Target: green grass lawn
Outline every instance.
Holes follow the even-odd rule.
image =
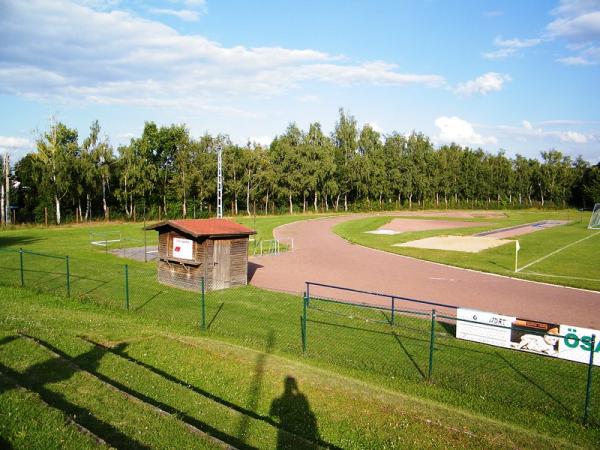
[[[280,351],[280,334],[267,329],[262,351],[222,340],[216,333],[184,332],[161,320],[21,289],[0,287],[4,310],[0,320],[0,419],[0,437],[15,448],[30,448],[33,441],[41,448],[90,448],[98,445],[59,417],[66,414],[114,447],[137,447],[215,448],[215,444],[192,433],[184,424],[189,424],[239,448],[314,448],[310,441],[336,448],[538,448],[593,447],[599,436],[598,429],[582,427],[575,422],[537,413],[525,421],[498,418],[481,407],[471,408],[472,398],[465,396],[458,407],[442,399],[448,395],[461,396],[435,383],[418,382],[418,377],[400,374],[408,368],[399,369],[395,388],[386,387],[373,376],[351,377],[331,363],[315,363],[316,355],[302,356]],[[361,349],[373,353],[372,342],[361,341],[361,334],[379,330],[367,326],[363,332],[331,337],[362,342]],[[317,344],[319,333],[314,323],[309,329],[312,336],[311,353],[317,353],[328,346]],[[419,347],[409,339],[410,331],[397,330],[409,353]],[[474,386],[483,401],[495,408],[491,390]],[[353,370],[377,373],[383,357]],[[516,380],[511,382],[525,405],[529,391]],[[294,395],[285,395],[285,383],[294,385]],[[447,373],[457,387],[466,381]],[[5,376],[18,380],[20,389],[5,380]],[[517,416],[517,420],[529,417],[531,408]],[[156,413],[154,407],[170,412],[170,417]],[[511,360],[525,371],[528,364],[517,360]],[[386,358],[405,366],[388,351]],[[536,363],[536,370],[544,370],[543,364]],[[332,332],[323,325],[321,333]],[[441,342],[439,352],[448,343]],[[559,366],[558,376],[565,375]]]
[[[90,247],[85,226],[46,229],[26,228],[0,234],[0,242],[34,250],[71,255],[71,299],[62,298],[66,292],[65,260],[24,254],[24,289],[2,288],[0,363],[6,367],[1,373],[23,381],[29,391],[8,388],[0,399],[3,405],[23,404],[23,434],[14,419],[3,419],[2,437],[25,448],[19,436],[37,435],[29,411],[41,410],[39,437],[55,426],[57,410],[79,417],[86,411],[91,419],[81,424],[103,436],[110,445],[141,444],[160,448],[175,435],[178,448],[188,446],[190,431],[176,421],[157,416],[151,431],[135,430],[137,422],[157,405],[181,420],[237,446],[252,448],[274,448],[280,436],[279,418],[270,416],[272,402],[282,394],[285,377],[293,376],[317,418],[318,440],[311,425],[282,427],[292,432],[290,448],[299,448],[308,439],[345,448],[466,447],[564,447],[568,445],[594,447],[600,440],[600,371],[593,380],[592,427],[581,426],[587,367],[578,364],[456,340],[451,324],[437,323],[432,381],[427,381],[430,321],[406,316],[390,327],[383,312],[313,301],[308,314],[307,353],[302,353],[300,327],[303,300],[296,296],[246,287],[206,294],[208,331],[200,331],[200,295],[157,284],[154,264],[128,261]],[[0,251],[0,285],[20,286],[19,253]],[[125,310],[124,263],[129,262],[130,310]],[[125,400],[106,388],[107,383],[131,394],[140,401]],[[139,225],[107,225],[106,230],[117,229],[139,234]],[[89,443],[76,432],[70,447],[85,446]],[[52,347],[65,357],[48,365]],[[45,342],[42,346],[18,334],[21,330]],[[273,219],[261,228],[266,236],[279,221]],[[75,361],[80,369],[76,374],[66,361]],[[44,378],[49,370],[54,378]]]
[[[450,265],[531,280],[594,290],[600,290],[600,235],[597,230],[587,230],[590,213],[582,213],[572,210],[562,211],[505,211],[506,218],[485,218],[467,220],[473,222],[473,228],[464,228],[403,233],[396,235],[373,235],[365,232],[377,229],[395,218],[390,216],[382,216],[363,218],[342,223],[333,228],[336,233],[350,242],[389,252]],[[515,257],[515,246],[509,244],[475,253],[434,250],[392,246],[396,244],[438,235],[467,235],[498,228],[508,227],[542,220],[570,220],[571,224],[542,230],[516,237],[519,241],[521,247],[518,264],[522,267],[569,244],[590,236],[591,237],[519,272],[514,273]],[[492,221],[492,225],[481,224]]]

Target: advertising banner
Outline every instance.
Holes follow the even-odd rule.
[[[564,325],[560,325],[560,333],[563,337],[559,347],[559,356],[560,358],[578,362],[589,363],[592,335],[596,336],[594,355],[594,365],[600,365],[600,331],[586,328]]]
[[[177,238],[173,238],[173,247],[172,256],[175,258],[189,260],[193,260],[193,241],[188,239]]]
[[[459,308],[457,312],[457,318],[462,320],[457,321],[456,334],[456,338],[480,342],[506,348],[510,347],[511,327],[512,322],[516,319],[515,317],[505,316],[492,313],[462,308]]]
[[[594,352],[594,365],[600,365],[600,331],[591,329],[560,324],[529,320],[487,312],[463,308],[458,308],[457,315],[456,338],[517,350],[531,352],[583,363],[589,363],[592,335],[596,335],[596,342]]]

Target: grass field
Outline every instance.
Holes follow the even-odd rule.
[[[457,368],[447,371],[461,353],[477,347],[462,344],[454,351],[450,342],[439,342],[440,352],[448,344],[448,355],[438,363],[447,381],[433,384],[419,382],[419,376],[406,359],[387,351],[364,360],[360,367],[342,368],[342,349],[337,345],[325,355],[320,355],[329,345],[324,341],[333,329],[325,327],[319,332],[311,325],[314,344],[306,358],[281,351],[282,330],[265,332],[264,351],[233,344],[213,334],[185,333],[159,320],[20,289],[0,288],[5,313],[0,322],[0,370],[2,377],[0,436],[16,448],[32,448],[31,443],[39,443],[39,448],[88,448],[97,444],[61,419],[60,414],[72,415],[78,423],[115,447],[143,447],[212,448],[215,443],[200,439],[184,425],[189,424],[239,448],[274,448],[284,441],[280,448],[313,448],[305,439],[340,448],[451,448],[564,447],[593,446],[599,436],[598,429],[586,428],[552,413],[551,396],[546,397],[544,406],[534,405],[539,394],[516,378],[494,395],[499,386],[486,386],[485,379],[464,378],[466,371],[506,357],[522,371],[553,371],[537,378],[540,384],[553,384],[552,376],[567,376],[574,381],[573,364],[565,373],[566,365],[544,367],[544,357],[528,364],[529,355],[508,352],[500,357],[489,348],[481,360],[463,364],[461,382],[457,383]],[[373,328],[344,335],[336,333],[328,339],[350,339],[360,344],[360,353],[354,352],[354,359],[371,349],[374,341],[386,349],[389,340],[375,335]],[[419,345],[412,332],[399,330],[398,335],[409,353],[419,361]],[[400,366],[386,384],[378,374],[388,358]],[[302,394],[285,399],[284,381],[291,376]],[[499,367],[497,362],[487,376],[489,384]],[[516,390],[505,406],[508,388]],[[464,396],[469,389],[477,390],[477,396]],[[172,415],[157,414],[156,407]],[[338,361],[328,362],[337,353]],[[565,395],[556,401],[569,401]],[[22,386],[15,389],[14,379]],[[370,330],[371,339],[363,339]],[[457,384],[452,390],[446,383]]]
[[[389,252],[450,265],[531,280],[600,291],[600,232],[586,229],[591,213],[582,213],[572,210],[563,211],[505,211],[506,218],[494,218],[470,219],[473,223],[473,228],[463,228],[402,233],[395,235],[375,235],[364,232],[376,229],[395,218],[390,216],[379,216],[359,219],[339,224],[333,231],[350,242]],[[539,221],[542,220],[570,220],[570,224],[547,229],[516,237],[519,241],[521,248],[518,261],[519,267],[523,267],[558,250],[556,254],[515,273],[515,246],[509,244],[486,250],[476,254],[460,252],[422,249],[392,246],[396,244],[438,235],[469,235],[483,231]],[[590,238],[577,244],[561,249],[586,237]],[[481,222],[493,222],[493,225],[482,225]],[[466,219],[454,219],[462,221]]]
[[[354,307],[315,302],[309,311],[307,353],[301,351],[300,322],[303,301],[296,296],[245,287],[207,294],[207,332],[199,331],[200,295],[156,284],[154,263],[130,262],[130,311],[124,310],[124,260],[89,246],[86,226],[47,229],[25,228],[1,233],[0,242],[41,252],[71,255],[72,299],[65,299],[65,261],[25,254],[25,288],[1,287],[2,309],[0,316],[0,415],[0,436],[16,448],[29,448],[31,442],[41,442],[40,448],[87,448],[98,443],[65,422],[61,415],[75,416],[76,421],[113,446],[148,447],[198,447],[198,438],[186,424],[241,448],[311,448],[309,441],[341,448],[418,448],[595,447],[600,440],[600,373],[594,376],[591,427],[581,426],[587,366],[455,340],[451,324],[437,323],[432,381],[427,381],[430,322],[407,315],[390,327],[381,311],[361,311]],[[0,284],[20,286],[18,253],[0,252]],[[286,377],[292,377],[301,392],[287,409],[280,407]],[[139,237],[140,224],[101,226]],[[259,226],[266,237],[279,222],[274,218]],[[211,440],[202,440],[204,448],[214,446]],[[155,411],[157,407],[172,414],[168,417]]]

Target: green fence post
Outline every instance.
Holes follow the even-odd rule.
[[[66,265],[66,279],[67,285],[66,283],[67,291],[67,297],[70,297],[71,295],[70,276],[70,269],[69,256],[67,256],[65,257]]]
[[[24,264],[23,249],[21,248],[19,249],[20,261],[20,271],[21,287],[24,287]]]
[[[205,281],[203,276],[201,279],[201,328],[202,330],[206,330],[206,321],[205,300]]]
[[[126,310],[129,310],[129,281],[128,268],[128,264],[125,264],[124,268],[125,270],[125,306]]]
[[[594,359],[594,355],[596,340],[596,335],[594,334],[591,338],[591,344],[589,361],[587,378],[586,391],[585,404],[584,411],[583,424],[586,425],[588,420],[590,405],[591,396],[593,364]]]
[[[303,299],[303,305],[302,328],[301,330],[302,334],[302,348],[304,354],[306,352],[307,342],[307,315],[308,299],[308,295],[306,292]]]
[[[429,381],[431,379],[433,363],[433,357],[435,337],[435,326],[436,312],[433,308],[431,315],[431,324],[430,341],[429,358],[428,377]]]
[[[394,325],[395,315],[395,297],[392,297],[392,301],[391,316],[391,325]]]

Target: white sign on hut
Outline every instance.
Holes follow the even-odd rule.
[[[166,221],[147,227],[147,229],[159,231],[158,262],[158,281],[164,284],[195,291],[200,289],[202,276],[204,277],[206,290],[218,290],[247,284],[248,270],[248,241],[250,235],[257,234],[254,230],[226,219],[184,219]]]

